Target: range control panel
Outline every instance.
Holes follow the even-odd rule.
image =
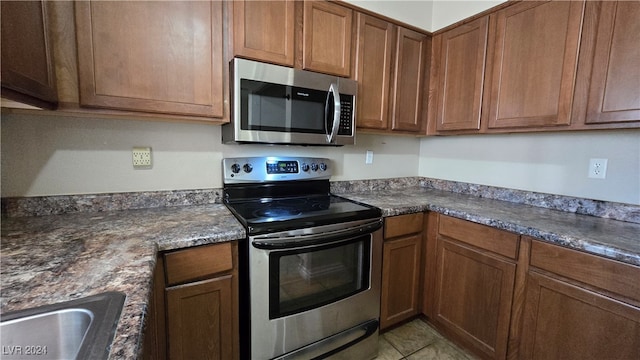
[[[308,180],[318,180],[329,179],[332,174],[331,160],[326,158],[298,157],[273,157],[249,157],[227,158],[223,159],[223,179],[225,184],[240,183],[255,183],[277,181]]]

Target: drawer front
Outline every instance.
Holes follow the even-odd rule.
[[[413,214],[402,215],[385,218],[384,234],[384,238],[387,239],[410,234],[418,233],[422,231],[423,227],[423,213],[415,213]]]
[[[537,268],[544,270],[626,297],[637,302],[640,301],[640,267],[595,255],[589,254],[536,240],[532,240],[530,265]]]
[[[232,270],[233,266],[232,258],[231,243],[230,242],[193,248],[172,252],[165,254],[165,265],[167,286],[205,278],[221,272]]]
[[[441,215],[439,222],[439,234],[479,248],[513,259],[517,259],[519,240],[519,235],[487,226],[447,216]]]

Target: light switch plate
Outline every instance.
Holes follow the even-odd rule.
[[[365,164],[372,164],[373,162],[373,151],[367,149],[365,159]]]

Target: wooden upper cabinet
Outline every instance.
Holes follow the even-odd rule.
[[[389,22],[359,13],[357,17],[357,28],[355,70],[355,79],[358,83],[357,122],[358,128],[387,129],[389,124],[389,95],[391,75],[391,65],[394,39],[395,26]]]
[[[353,11],[349,9],[336,4],[322,1],[304,1],[303,36],[303,69],[315,71],[345,77],[350,77],[352,24]]]
[[[394,71],[394,78],[392,87],[393,105],[391,114],[392,120],[392,130],[417,132],[423,128],[423,107],[424,100],[423,95],[428,77],[425,72],[428,68],[428,60],[427,51],[430,46],[431,39],[427,35],[401,27],[397,29]]]
[[[232,6],[233,22],[233,51],[235,55],[256,60],[265,61],[290,67],[294,66],[295,13],[295,1],[243,1],[236,0],[227,3]]]
[[[597,27],[592,65],[590,69],[591,75],[585,123],[590,124],[624,122],[635,122],[640,121],[640,2],[634,1],[623,1],[613,2],[606,1],[599,3],[588,3],[590,7],[601,7],[597,23]]]
[[[190,1],[142,2],[81,1],[76,3],[76,14],[80,95],[80,103],[85,106],[135,111],[213,117],[223,117],[223,42],[222,2],[194,2]]]
[[[492,61],[489,128],[538,127],[564,125],[570,124],[577,63],[577,59],[584,5],[584,1],[551,1],[549,2],[527,2],[517,3],[496,13],[496,30],[494,55]]]
[[[42,1],[1,1],[1,74],[2,96],[14,100],[37,106],[51,108],[55,107],[58,101],[54,68],[49,34],[46,3]]]
[[[481,121],[488,29],[488,15],[466,24],[455,28],[439,35],[438,43],[442,44],[436,49],[434,48],[434,61],[439,61],[438,69],[436,130],[440,131],[451,130],[479,130]]]

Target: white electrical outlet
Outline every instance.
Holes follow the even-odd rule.
[[[592,158],[589,163],[588,177],[591,178],[602,179],[606,179],[607,163],[608,159]]]
[[[365,159],[365,164],[372,164],[373,162],[373,151],[367,149]]]
[[[152,167],[151,151],[151,147],[133,147],[132,153],[132,157],[133,165],[134,169],[148,169]]]

